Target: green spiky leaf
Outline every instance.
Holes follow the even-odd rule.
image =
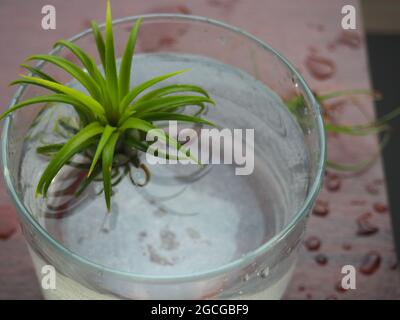
[[[0,116],[0,120],[19,109],[31,105],[43,103],[54,102],[58,102],[73,105],[78,112],[84,114],[85,116],[94,118],[94,115],[91,109],[77,100],[70,96],[63,94],[52,94],[54,95],[40,96],[24,100],[14,105]]]
[[[91,25],[97,48],[104,71],[105,69],[106,64],[105,59],[105,45],[103,37],[99,29],[98,25],[96,21],[91,21]]]
[[[59,151],[64,145],[65,144],[51,144],[42,146],[36,148],[37,153],[45,155],[53,154]]]
[[[40,86],[48,89],[55,92],[61,92],[78,102],[89,110],[91,111],[93,117],[98,118],[103,121],[105,121],[104,112],[104,107],[97,101],[93,98],[79,91],[62,84],[56,83],[46,80],[28,76],[21,75],[21,79],[12,82],[11,84],[30,84]]]
[[[144,96],[137,100],[137,103],[143,102],[152,99],[161,97],[172,94],[179,93],[183,93],[187,92],[192,93],[199,93],[203,95],[208,98],[209,98],[209,96],[207,92],[202,88],[197,86],[191,85],[186,85],[182,84],[184,85],[171,85],[156,89],[144,95]]]
[[[53,179],[66,162],[70,160],[72,156],[87,148],[87,147],[93,143],[92,138],[102,133],[104,129],[102,125],[97,122],[93,122],[84,128],[66,143],[54,156],[43,173],[39,182],[36,190],[36,194],[41,194],[45,196],[50,185]]]
[[[82,84],[89,92],[92,96],[98,98],[100,94],[100,90],[99,87],[92,77],[91,77],[80,68],[71,62],[64,58],[50,55],[35,55],[28,57],[27,61],[35,60],[39,60],[46,61],[55,65],[63,69]]]
[[[173,72],[160,76],[151,79],[146,81],[132,89],[122,100],[120,104],[120,110],[124,111],[134,99],[142,92],[158,83],[167,79],[188,71],[190,69],[184,69],[186,70],[182,70],[174,72]]]
[[[117,74],[113,35],[112,26],[111,6],[109,0],[107,0],[106,23],[105,48],[105,72],[107,79],[107,87],[110,93],[112,105],[113,112],[112,113],[113,117],[118,107],[118,79]]]
[[[113,132],[117,129],[106,124],[106,126],[103,132],[100,140],[97,147],[96,152],[93,158],[91,166],[88,173],[88,176],[90,176],[96,165],[98,160],[99,159],[101,154],[109,139],[113,133]]]
[[[131,69],[133,55],[135,48],[136,41],[138,33],[142,19],[139,18],[136,22],[135,25],[132,29],[126,45],[125,51],[121,61],[119,75],[119,93],[120,97],[124,97],[128,92],[130,87]]]
[[[176,71],[154,77],[131,88],[131,74],[134,52],[142,19],[138,19],[129,34],[117,73],[117,67],[110,1],[107,1],[106,18],[104,38],[96,21],[91,23],[92,31],[102,68],[96,65],[95,59],[75,43],[65,40],[56,41],[53,47],[63,47],[77,58],[77,63],[56,55],[33,55],[28,57],[28,61],[38,60],[42,63],[48,63],[65,72],[86,90],[82,92],[58,81],[51,75],[36,67],[25,64],[21,66],[31,72],[31,76],[21,75],[13,84],[38,86],[49,90],[52,94],[33,97],[16,103],[0,116],[0,120],[12,113],[27,106],[38,104],[45,104],[46,108],[60,103],[72,106],[80,120],[62,115],[56,119],[53,128],[54,135],[60,143],[39,145],[36,150],[38,154],[51,157],[47,166],[41,176],[35,193],[45,196],[52,182],[60,170],[67,165],[77,169],[86,171],[86,177],[79,186],[76,195],[80,195],[91,183],[99,180],[103,181],[103,188],[107,209],[111,207],[112,188],[127,176],[131,177],[130,166],[137,168],[146,168],[140,163],[139,152],[148,152],[152,145],[146,141],[145,135],[151,130],[156,130],[162,140],[171,147],[179,150],[182,146],[153,123],[170,120],[215,126],[212,122],[198,116],[205,110],[207,104],[214,104],[207,91],[198,86],[187,84],[170,84],[160,88],[152,89],[155,85],[189,70]],[[158,149],[157,156],[173,159],[191,159],[198,162],[192,155],[186,154],[179,156]],[[194,106],[199,109],[194,115],[182,114],[186,106]],[[73,158],[78,154],[83,158],[83,162],[78,162]],[[148,180],[150,173],[144,169]],[[40,121],[37,117],[33,125]]]
[[[57,83],[59,82],[52,77],[41,70],[39,69],[26,64],[21,64],[21,68],[22,67],[28,70],[33,74],[31,75],[36,75],[45,80],[51,81]]]
[[[145,113],[141,118],[148,121],[165,121],[174,120],[184,122],[195,123],[202,124],[214,127],[217,125],[205,119],[193,116],[182,114],[173,113],[165,112],[148,112],[150,113]]]
[[[54,46],[63,46],[67,48],[80,60],[82,64],[86,69],[91,77],[96,81],[101,82],[99,83],[104,83],[104,79],[101,73],[95,63],[93,58],[92,58],[85,53],[80,47],[73,43],[68,41],[62,40],[60,40],[56,42]]]

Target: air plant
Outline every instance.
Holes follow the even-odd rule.
[[[52,94],[39,96],[22,101],[16,104],[0,116],[0,120],[18,109],[35,104],[48,103],[62,103],[72,106],[79,119],[78,125],[74,126],[68,121],[61,119],[57,123],[68,132],[66,143],[42,145],[37,149],[37,153],[51,155],[51,159],[40,178],[35,194],[45,196],[54,178],[64,166],[73,163],[73,157],[78,154],[89,156],[91,163],[78,191],[79,194],[94,180],[102,180],[106,205],[109,212],[113,184],[113,172],[122,165],[119,155],[123,155],[131,161],[135,167],[139,167],[138,158],[131,156],[139,151],[146,152],[150,146],[144,138],[145,133],[153,129],[162,129],[154,123],[158,121],[173,120],[214,126],[212,123],[198,116],[205,110],[206,104],[215,104],[203,88],[188,84],[170,85],[150,90],[156,84],[187,71],[183,70],[162,75],[151,79],[135,87],[130,88],[131,69],[136,41],[142,19],[137,20],[131,31],[117,73],[110,2],[107,1],[105,36],[104,38],[96,22],[92,22],[92,29],[104,74],[96,65],[95,60],[74,43],[65,40],[57,41],[54,45],[67,48],[80,62],[82,67],[64,58],[52,55],[35,55],[28,57],[28,61],[39,60],[52,64],[68,73],[87,90],[88,95],[61,83],[38,68],[27,65],[21,65],[31,72],[31,76],[23,75],[11,84],[35,85],[50,90]],[[185,106],[195,106],[199,108],[198,112],[192,115],[185,114],[181,112]],[[165,142],[177,149],[181,147],[180,143],[165,134]],[[190,154],[185,154],[186,157],[193,158]],[[169,157],[168,153],[159,156]]]
[[[377,99],[381,98],[380,94],[368,89],[350,89],[346,90],[341,90],[319,95],[315,94],[316,99],[321,105],[321,109],[324,119],[324,128],[327,133],[331,132],[332,133],[354,136],[366,136],[372,134],[382,133],[382,137],[380,141],[378,150],[371,155],[371,156],[356,163],[340,163],[333,161],[328,158],[327,163],[327,167],[337,171],[353,173],[358,173],[369,167],[378,158],[381,149],[385,147],[389,140],[391,127],[389,126],[389,122],[400,115],[400,107],[395,109],[389,113],[378,119],[363,124],[353,125],[343,125],[335,123],[330,119],[328,111],[325,104],[327,100],[333,99],[339,97],[343,97],[357,95],[367,95]],[[286,101],[286,104],[289,109],[299,121],[300,125],[307,126],[300,114],[304,103],[303,97],[299,96],[290,99]]]

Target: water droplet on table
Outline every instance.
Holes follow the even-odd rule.
[[[322,266],[326,265],[328,261],[328,259],[326,255],[324,254],[319,254],[315,256],[315,259],[316,263]]]
[[[320,248],[321,244],[321,240],[317,237],[315,236],[311,236],[307,238],[304,243],[306,248],[310,251],[316,251]]]
[[[369,236],[374,234],[378,232],[379,228],[371,223],[370,221],[372,213],[366,213],[362,215],[357,219],[357,225],[358,227],[357,234],[361,236]]]
[[[330,59],[325,57],[323,57],[314,53],[310,53],[307,57],[305,61],[305,65],[311,75],[315,78],[319,80],[324,80],[328,79],[332,77],[336,70],[336,66],[334,62]]]
[[[379,269],[381,262],[381,258],[380,254],[376,251],[370,251],[363,257],[359,270],[362,274],[366,275],[370,275],[374,273]]]

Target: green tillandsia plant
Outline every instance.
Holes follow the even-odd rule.
[[[153,129],[163,130],[153,122],[169,120],[188,122],[213,126],[214,124],[198,116],[205,110],[205,104],[215,104],[203,88],[188,84],[170,85],[151,90],[147,90],[162,81],[187,71],[183,70],[158,76],[140,84],[134,88],[130,88],[131,69],[136,41],[142,19],[137,20],[131,31],[117,72],[114,44],[110,1],[107,1],[105,39],[96,22],[92,22],[92,29],[104,74],[97,67],[95,60],[74,43],[65,40],[57,41],[54,45],[65,47],[75,55],[81,63],[81,67],[64,58],[51,55],[36,55],[28,57],[28,61],[36,60],[48,62],[67,72],[87,90],[88,95],[63,84],[39,69],[28,65],[22,65],[31,72],[32,76],[23,76],[10,84],[36,85],[54,92],[52,94],[35,97],[17,103],[0,116],[0,120],[19,109],[33,104],[50,103],[62,103],[72,106],[78,115],[79,123],[73,126],[68,119],[59,119],[57,125],[66,132],[66,142],[58,144],[46,144],[37,148],[38,153],[52,156],[37,185],[36,194],[45,196],[54,178],[64,165],[74,165],[73,157],[78,154],[89,156],[91,162],[89,167],[82,166],[89,171],[77,191],[78,195],[94,180],[102,181],[106,205],[109,212],[113,185],[119,181],[113,181],[115,170],[122,165],[118,155],[123,155],[137,167],[139,166],[137,157],[132,158],[131,154],[139,151],[146,152],[150,146],[144,138],[144,134]],[[193,115],[179,113],[185,106],[195,106],[200,109]],[[163,133],[167,144],[179,150],[181,146],[176,140]],[[184,153],[185,157],[198,161],[192,155]],[[167,152],[158,156],[173,157]]]
[[[390,128],[389,122],[400,115],[400,107],[394,109],[394,110],[380,118],[363,124],[355,125],[343,125],[334,123],[329,119],[327,110],[325,104],[326,101],[334,98],[357,95],[367,95],[377,99],[382,97],[377,93],[368,89],[347,89],[314,96],[321,105],[322,112],[324,117],[324,127],[326,132],[328,132],[353,136],[366,136],[372,134],[383,133],[380,141],[378,150],[372,154],[367,158],[355,163],[340,163],[327,159],[327,167],[339,171],[353,173],[358,173],[369,167],[378,158],[381,149],[385,147],[389,140],[391,127]],[[302,123],[302,118],[298,117],[304,103],[303,97],[295,97],[285,102],[289,110],[299,119],[300,125],[306,127],[308,123]]]

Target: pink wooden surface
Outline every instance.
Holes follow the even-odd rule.
[[[317,236],[321,244],[310,244],[315,250],[302,249],[293,280],[285,296],[289,299],[355,299],[400,298],[400,275],[394,266],[395,261],[389,212],[378,212],[387,202],[382,165],[380,159],[367,171],[357,176],[349,177],[328,175],[320,197],[319,205],[309,221],[306,239]],[[357,1],[341,0],[328,1],[310,0],[155,0],[148,1],[129,0],[112,0],[114,17],[120,17],[152,12],[174,12],[199,15],[219,19],[240,27],[266,41],[285,55],[301,72],[314,90],[320,92],[345,88],[368,88],[370,83],[361,17],[361,10]],[[13,89],[7,87],[8,82],[16,77],[19,71],[19,65],[28,54],[47,52],[55,40],[68,37],[87,27],[91,19],[104,20],[104,2],[97,0],[45,0],[1,0],[0,5],[0,39],[2,44],[0,52],[1,73],[0,78],[0,104],[4,109],[11,97]],[[41,298],[40,292],[23,239],[16,222],[15,211],[1,186],[0,195],[0,298]],[[332,158],[353,162],[377,149],[376,137],[351,139],[346,137],[329,136],[329,154]],[[371,99],[358,97],[349,99],[339,99],[332,105],[334,117],[345,122],[365,120],[365,117],[374,117]],[[379,266],[370,270],[372,274],[357,273],[357,289],[345,292],[336,289],[336,285],[341,276],[340,270],[343,265],[351,264],[360,269],[365,255],[372,251],[380,254]],[[357,9],[357,29],[351,41],[338,41],[342,34],[340,26],[341,9],[344,4],[354,4]],[[57,10],[57,29],[50,31],[41,30],[41,7],[46,4],[54,4]],[[378,228],[363,236],[357,235],[359,217],[364,225],[366,220]],[[326,64],[319,66],[319,60]]]

